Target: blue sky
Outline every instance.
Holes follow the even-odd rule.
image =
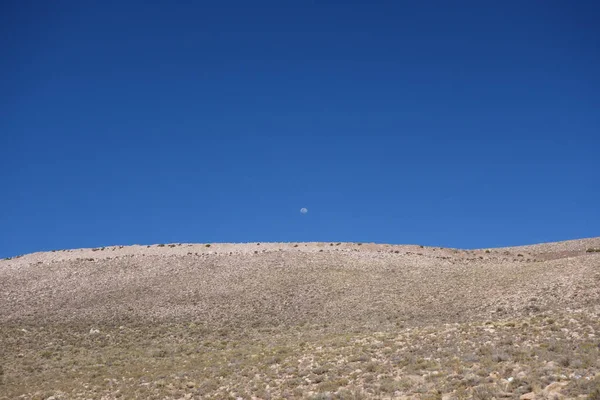
[[[136,243],[282,241],[347,241],[405,243],[472,248],[524,244],[600,235],[600,8],[597,2],[539,1],[426,1],[420,2],[242,1],[202,2],[4,1],[0,7],[0,185],[0,257],[45,250]]]

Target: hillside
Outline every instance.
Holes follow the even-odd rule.
[[[311,398],[540,398],[555,395],[570,398],[592,395],[600,386],[600,251],[600,237],[565,242],[496,249],[467,250],[374,244],[330,243],[177,244],[69,250],[31,254],[0,261],[0,399],[23,398]]]

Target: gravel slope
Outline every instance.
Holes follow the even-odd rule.
[[[244,399],[418,399],[441,400],[482,399],[600,399],[600,250],[600,237],[580,240],[509,248],[470,250],[376,244],[327,243],[178,244],[97,248],[36,253],[0,261],[0,399]]]
[[[339,243],[182,244],[116,247],[36,253],[0,262],[0,323],[33,321],[51,323],[79,321],[102,322],[129,320],[199,321],[216,326],[279,325],[328,322],[358,327],[392,323],[414,324],[434,322],[456,322],[489,318],[495,315],[524,315],[556,308],[581,308],[600,304],[600,253],[586,251],[600,247],[600,238],[501,249],[464,250],[371,244]]]

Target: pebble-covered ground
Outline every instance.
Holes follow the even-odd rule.
[[[284,398],[345,399],[389,398],[406,399],[600,399],[600,251],[600,238],[514,248],[470,250],[350,243],[181,244],[100,248],[38,253],[0,261],[0,399],[201,399],[275,399]]]

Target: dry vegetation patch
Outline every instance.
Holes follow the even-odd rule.
[[[600,388],[600,343],[595,333],[600,330],[600,315],[580,310],[516,320],[502,320],[472,323],[435,325],[374,332],[365,331],[350,333],[328,327],[298,327],[284,331],[276,329],[252,329],[215,332],[197,324],[178,324],[111,326],[3,326],[0,331],[3,366],[1,398],[76,398],[237,398],[401,398],[406,395],[421,398],[517,398],[532,392],[540,399],[549,388],[564,396],[591,395]]]

